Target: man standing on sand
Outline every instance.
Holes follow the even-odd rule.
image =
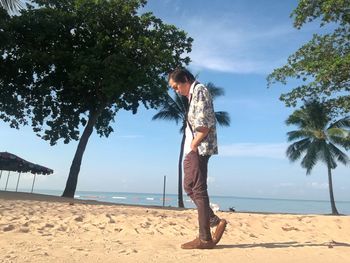
[[[207,88],[195,80],[194,76],[187,70],[182,68],[178,68],[171,72],[168,77],[169,85],[179,94],[187,97],[189,101],[189,107],[187,116],[186,139],[184,149],[184,187],[185,191],[195,204],[198,212],[199,232],[199,237],[187,243],[182,244],[180,248],[187,249],[212,249],[219,242],[224,232],[227,223],[225,219],[221,219],[215,215],[209,205],[209,198],[207,190],[207,169],[210,156],[218,153],[216,129],[216,122],[212,98]],[[210,227],[216,227],[215,232],[211,236]]]

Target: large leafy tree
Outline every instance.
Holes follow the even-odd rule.
[[[289,78],[299,79],[301,84],[289,92],[281,95],[280,99],[288,106],[295,106],[299,100],[313,98],[311,97],[327,98],[326,103],[340,110],[341,115],[350,111],[350,37],[350,0],[300,0],[298,5],[291,15],[294,19],[294,27],[300,29],[305,23],[313,21],[320,22],[321,27],[328,25],[328,33],[324,34],[314,34],[312,39],[288,58],[287,64],[274,70],[268,77],[269,87],[272,83],[279,82],[286,84]]]
[[[306,173],[310,174],[313,168],[319,160],[326,165],[328,173],[328,178],[329,190],[332,214],[338,215],[333,193],[332,170],[337,167],[337,161],[345,165],[349,163],[349,158],[338,146],[346,149],[350,149],[350,117],[346,117],[333,122],[331,122],[330,111],[325,105],[315,100],[307,102],[301,109],[295,111],[286,121],[287,125],[296,125],[299,129],[288,132],[288,141],[296,141],[289,146],[286,153],[289,159],[294,162],[302,157],[301,166],[306,169]]]
[[[160,120],[175,121],[176,123],[181,125],[180,130],[181,135],[182,133],[182,138],[180,146],[180,151],[178,165],[178,207],[184,207],[183,197],[182,176],[182,163],[184,147],[185,139],[186,117],[188,109],[188,99],[184,96],[182,96],[176,93],[174,98],[168,95],[166,100],[162,104],[162,106],[157,114],[154,115],[152,119],[155,120]],[[230,118],[228,113],[223,111],[218,111],[214,113],[218,124],[222,126],[230,126]],[[205,84],[214,100],[216,97],[224,95],[224,92],[222,88],[216,86],[212,83]]]
[[[30,124],[35,132],[53,145],[62,138],[65,144],[73,140],[79,140],[77,148],[70,170],[63,196],[70,197],[74,196],[83,155],[90,136],[94,129],[101,136],[108,136],[113,130],[111,126],[119,109],[129,110],[136,114],[139,104],[154,108],[165,98],[167,87],[165,75],[170,69],[189,62],[189,58],[183,54],[190,52],[192,39],[187,37],[186,33],[171,25],[167,25],[150,13],[138,14],[147,1],[138,0],[34,0],[20,15],[9,17],[1,8],[0,25],[0,32],[2,39],[0,43],[0,118],[17,129],[20,125]]]

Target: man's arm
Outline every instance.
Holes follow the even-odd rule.
[[[206,127],[197,127],[196,131],[196,135],[195,137],[192,141],[191,145],[191,149],[195,152],[197,152],[197,148],[201,142],[207,135],[208,134],[210,129]]]

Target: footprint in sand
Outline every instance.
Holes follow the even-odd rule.
[[[147,222],[143,222],[145,223],[142,223],[139,225],[143,228],[149,228],[151,225],[151,223]]]
[[[137,253],[139,252],[135,249],[125,249],[127,250],[124,249],[122,250],[117,253],[122,254],[128,255]]]
[[[46,223],[46,224],[39,228],[37,229],[41,231],[47,229],[48,228],[49,229],[54,228],[54,225],[52,224]]]
[[[13,225],[8,225],[4,227],[3,230],[5,232],[11,231],[15,229],[15,226]]]
[[[67,230],[67,227],[62,225],[56,230],[58,230],[64,232]]]
[[[79,247],[70,247],[70,250],[73,250],[83,252],[90,252],[91,250],[91,249]]]
[[[83,216],[79,216],[74,219],[74,220],[78,222],[83,222],[84,217]]]
[[[281,228],[285,231],[294,231],[292,230],[297,231],[301,231],[297,228],[292,226],[286,225],[288,226],[284,226]]]
[[[119,245],[124,245],[122,244],[124,243],[119,240],[112,240],[113,243],[115,243]]]
[[[263,228],[268,229],[269,229],[269,227],[265,222],[263,225]]]
[[[116,222],[112,217],[110,214],[106,214],[106,217],[109,218],[109,223],[116,223]]]
[[[21,227],[19,230],[19,232],[24,233],[29,233],[30,231],[31,230],[27,227]]]

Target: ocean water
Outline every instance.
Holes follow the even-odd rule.
[[[228,196],[210,196],[210,200],[213,210],[228,211],[232,209],[238,212],[252,212],[275,213],[309,214],[330,214],[331,212],[330,201],[302,200],[275,199],[259,198],[252,198]],[[92,200],[123,204],[142,205],[159,206],[163,206],[163,194],[139,193],[103,192],[85,191],[77,191],[74,198],[85,200]],[[350,201],[336,201],[336,205],[339,213],[341,214],[350,215]],[[165,194],[164,206],[177,207],[177,195],[173,194]],[[63,191],[49,190],[35,190],[36,193],[46,194],[60,196]],[[195,206],[188,196],[184,196],[184,203],[186,208],[195,208]]]

